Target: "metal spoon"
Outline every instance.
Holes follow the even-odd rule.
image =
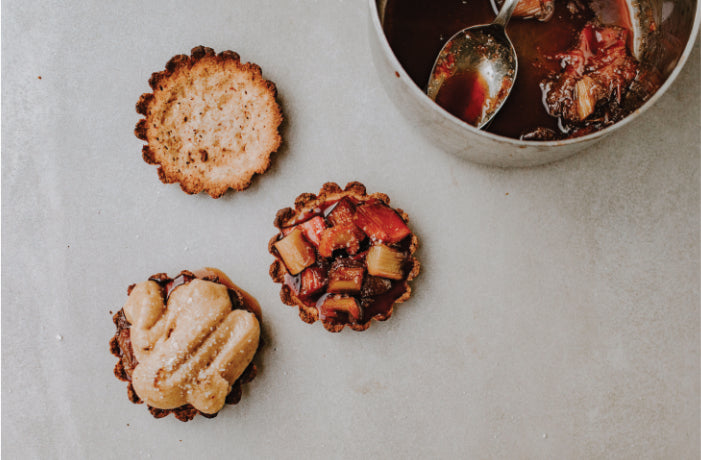
[[[457,116],[479,128],[486,126],[503,105],[511,91],[516,77],[518,66],[516,52],[506,33],[505,28],[519,0],[506,0],[492,24],[473,26],[459,31],[448,40],[439,53],[432,70],[426,92],[429,97]],[[483,97],[471,96],[467,105],[472,104],[472,107],[465,107],[466,112],[471,112],[471,117],[456,113],[455,104],[459,105],[461,101],[445,103],[441,89],[448,80],[461,74],[471,76],[470,81],[475,83],[475,88],[484,91]]]

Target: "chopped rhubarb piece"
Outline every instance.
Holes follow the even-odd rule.
[[[542,22],[548,21],[553,15],[555,7],[555,0],[520,0],[514,10],[512,16],[526,19],[535,18]]]
[[[377,242],[392,243],[399,242],[411,233],[409,228],[400,216],[392,209],[381,202],[376,200],[364,204],[358,207],[354,219],[355,224],[373,240]]]
[[[285,236],[292,232],[295,228],[299,228],[307,239],[309,241],[318,247],[320,240],[321,233],[326,227],[323,217],[319,216],[314,217],[293,227],[289,227],[282,229],[282,232]]]
[[[343,197],[336,205],[327,217],[328,221],[335,226],[345,225],[353,223],[353,217],[355,213],[355,206],[349,198]]]
[[[352,297],[346,297],[329,295],[324,300],[319,307],[319,313],[322,319],[343,319],[343,316],[347,316],[349,320],[354,321],[360,320],[362,313],[361,309],[356,299]]]
[[[375,276],[392,279],[399,280],[403,278],[403,271],[402,267],[406,256],[400,251],[395,250],[384,245],[375,245],[369,249],[366,261],[367,265],[368,273]]]
[[[303,232],[305,236],[309,241],[318,246],[320,242],[321,233],[326,227],[323,217],[319,216],[315,216],[315,217],[299,225]]]
[[[367,275],[364,280],[361,292],[361,296],[365,298],[370,297],[375,297],[384,293],[390,290],[392,286],[391,281],[387,279],[375,276]]]
[[[327,291],[333,293],[342,293],[355,294],[360,292],[363,284],[363,277],[366,269],[358,262],[347,259],[338,259],[332,266],[329,272],[329,282]]]
[[[293,276],[288,273],[284,273],[284,283],[295,295],[299,295],[301,285],[299,276]]]
[[[334,250],[339,249],[345,249],[348,254],[354,254],[358,252],[360,248],[360,244],[365,238],[365,234],[353,224],[348,224],[331,227],[326,229],[322,232],[319,247],[319,254],[323,257],[331,257]]]
[[[308,267],[301,272],[300,277],[301,279],[299,291],[299,295],[304,296],[309,296],[322,290],[326,284],[326,278],[325,271],[319,267]]]
[[[627,89],[638,73],[638,63],[630,54],[627,48],[627,30],[616,26],[599,26],[588,23],[580,33],[577,46],[565,53],[559,53],[555,57],[561,60],[562,72],[541,83],[544,104],[549,114],[568,123],[580,123],[597,112],[601,112],[597,117],[607,123],[614,122],[621,112],[617,110]]]
[[[304,237],[301,230],[295,229],[286,236],[275,243],[274,246],[280,255],[290,274],[295,275],[299,273],[305,268],[315,262],[315,252],[313,247]]]
[[[575,87],[576,102],[575,100],[576,109],[579,120],[583,120],[593,113],[595,108],[600,89],[593,79],[585,74],[576,84]]]

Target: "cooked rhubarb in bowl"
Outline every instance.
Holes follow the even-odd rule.
[[[518,75],[509,98],[487,129],[478,129],[463,120],[470,118],[473,100],[480,100],[481,82],[458,71],[454,82],[445,82],[445,91],[437,103],[424,92],[434,61],[446,41],[455,33],[468,26],[492,22],[502,0],[459,1],[455,0],[368,0],[370,11],[370,50],[380,80],[390,99],[414,129],[445,151],[479,163],[504,167],[534,166],[562,159],[590,146],[631,123],[655,103],[672,84],[692,52],[701,20],[701,11],[696,0],[520,0],[507,29],[518,55]]]
[[[367,194],[363,184],[352,182],[343,189],[335,183],[324,183],[318,195],[304,193],[295,199],[295,208],[285,208],[278,211],[274,224],[280,231],[269,241],[269,252],[276,257],[270,268],[270,275],[275,282],[282,284],[280,295],[286,305],[298,306],[301,319],[310,324],[319,319],[327,330],[337,333],[347,325],[355,330],[366,330],[372,319],[383,321],[391,316],[394,304],[407,300],[412,292],[409,284],[418,274],[420,265],[414,255],[419,241],[408,226],[408,216],[402,210],[391,208],[389,197],[381,193]]]
[[[659,86],[662,80],[656,69],[640,65],[634,55],[633,29],[626,0],[592,0],[556,2],[552,0],[519,0],[507,30],[517,50],[519,66],[516,84],[505,106],[486,129],[496,134],[526,140],[551,140],[582,136],[616,122],[641,105]],[[501,1],[494,5],[488,0],[461,3],[451,0],[436,0],[432,2],[407,2],[388,0],[384,25],[390,45],[415,82],[421,87],[425,86],[434,60],[446,39],[463,27],[491,22]],[[435,100],[453,115],[468,122],[475,109],[471,104],[478,87],[470,84],[460,70],[446,81]]]

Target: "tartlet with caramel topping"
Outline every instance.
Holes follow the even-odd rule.
[[[269,241],[269,252],[276,257],[270,268],[270,275],[275,282],[282,284],[280,296],[283,303],[299,307],[300,318],[308,324],[320,320],[326,329],[337,333],[346,326],[358,331],[367,330],[372,320],[384,321],[392,315],[394,305],[408,299],[411,294],[410,282],[419,274],[420,265],[414,254],[418,245],[418,239],[408,226],[408,216],[403,210],[391,208],[389,197],[382,193],[367,194],[365,186],[358,182],[350,182],[343,190],[337,183],[325,183],[317,196],[308,192],[297,197],[294,208],[285,208],[278,211],[274,224],[280,231]]]
[[[117,331],[110,342],[111,352],[120,359],[113,370],[118,379],[128,382],[128,397],[134,403],[146,403],[151,414],[158,419],[172,413],[180,421],[189,421],[199,413],[208,418],[215,417],[225,404],[238,404],[242,394],[242,385],[254,379],[257,369],[252,360],[260,345],[260,307],[252,297],[233,284],[227,276],[217,269],[206,268],[196,272],[184,271],[174,278],[161,274],[153,275],[146,281],[130,286],[126,303],[113,317]]]

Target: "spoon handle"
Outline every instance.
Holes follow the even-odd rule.
[[[501,26],[505,28],[514,10],[517,5],[519,0],[505,0],[505,1],[498,13],[493,23]]]

